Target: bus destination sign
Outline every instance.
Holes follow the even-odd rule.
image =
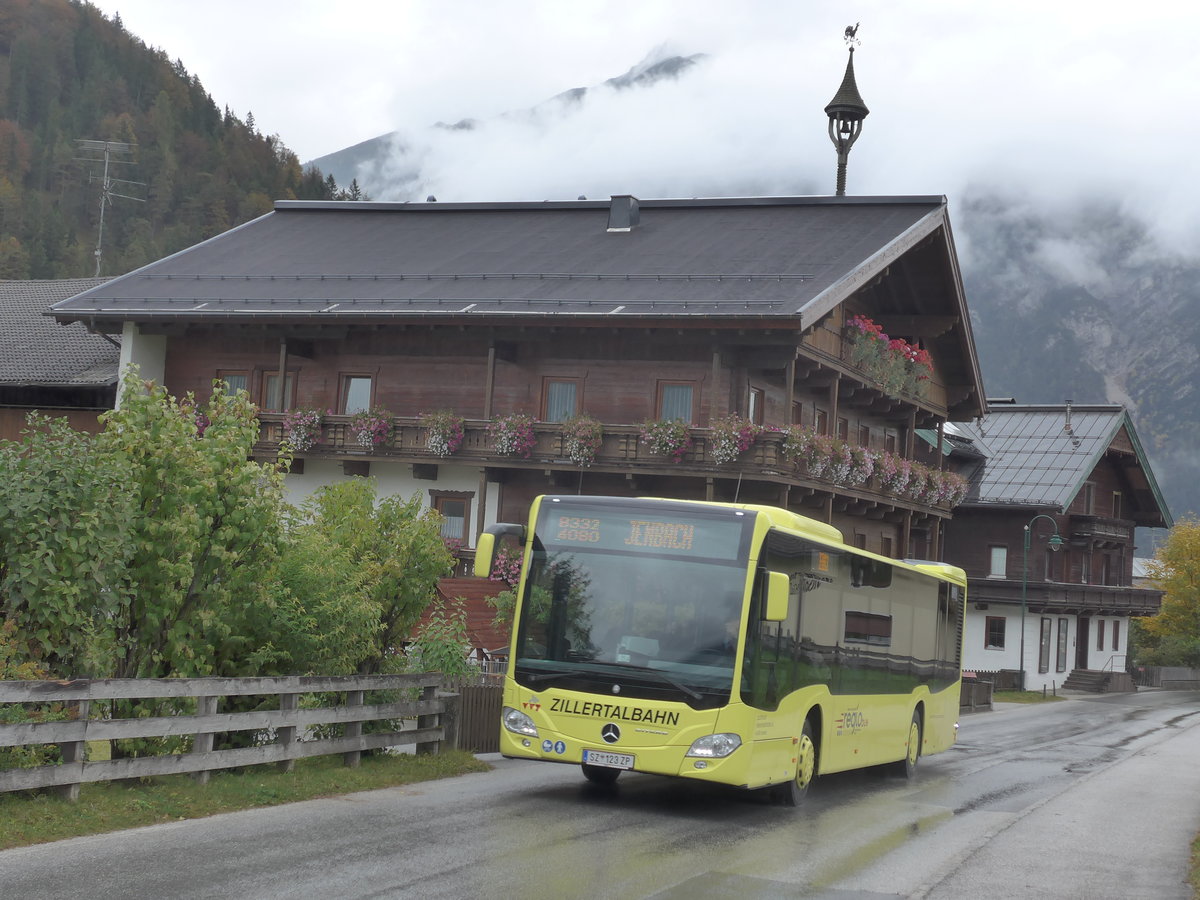
[[[552,514],[547,523],[550,527],[543,531],[549,543],[584,548],[703,556],[719,559],[731,559],[737,557],[744,520],[718,520],[707,518],[688,521],[675,519],[667,520],[627,514],[615,516],[605,511],[598,515],[586,516]]]
[[[610,529],[620,527],[623,533],[622,541],[627,547],[668,550],[687,553],[694,550],[695,525],[690,523],[668,522],[639,519],[623,519],[609,524]],[[566,543],[600,544],[608,543],[601,538],[601,519],[565,516],[558,516],[554,536],[555,541]]]

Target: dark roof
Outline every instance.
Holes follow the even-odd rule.
[[[988,414],[975,423],[953,423],[958,436],[970,439],[987,460],[971,474],[972,487],[964,505],[994,505],[1021,506],[1065,512],[1106,453],[1123,432],[1128,442],[1128,463],[1124,466],[1140,510],[1138,524],[1153,527],[1171,527],[1172,519],[1126,409],[1118,404],[1088,405],[1007,405],[989,407]]]
[[[879,274],[896,258],[941,228],[951,253],[944,197],[816,197],[640,201],[640,222],[629,231],[608,231],[609,201],[526,203],[416,204],[279,201],[269,214],[57,305],[54,313],[62,322],[83,319],[110,326],[120,320],[305,319],[321,321],[440,316],[790,317],[792,326],[806,327]]]
[[[439,580],[437,588],[442,603],[454,603],[461,600],[468,640],[472,648],[490,651],[506,649],[508,645],[508,634],[495,624],[496,611],[487,601],[508,588],[506,583],[471,577],[451,577]],[[421,627],[428,623],[435,608],[431,606],[423,614],[414,630],[414,634],[420,631]]]
[[[97,278],[26,281],[0,281],[0,383],[19,386],[108,385],[116,383],[120,351],[110,340],[88,331],[83,324],[62,325],[45,315],[53,304],[88,290],[102,286],[109,279]]]

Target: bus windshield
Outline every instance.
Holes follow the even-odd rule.
[[[518,623],[516,680],[531,688],[554,686],[622,693],[627,696],[680,699],[700,709],[727,703],[734,683],[734,664],[747,579],[748,548],[754,521],[754,512],[659,502],[651,509],[632,500],[548,497],[539,511]]]

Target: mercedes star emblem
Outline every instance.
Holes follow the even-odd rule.
[[[608,723],[601,729],[601,738],[607,743],[612,744],[617,742],[620,738],[620,729],[615,723]]]

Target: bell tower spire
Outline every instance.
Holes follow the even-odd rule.
[[[859,93],[855,79],[853,61],[854,47],[860,43],[856,36],[859,24],[846,27],[844,38],[849,47],[849,57],[842,83],[834,97],[825,108],[829,121],[829,136],[836,149],[838,157],[836,191],[837,196],[845,196],[846,169],[849,151],[860,134],[863,120],[870,113]]]

